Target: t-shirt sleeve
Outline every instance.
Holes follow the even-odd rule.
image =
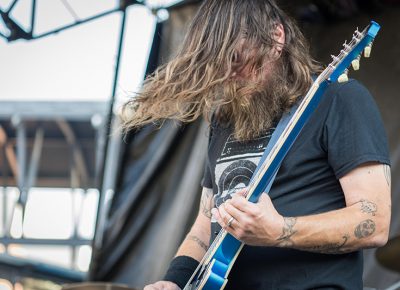
[[[210,146],[213,130],[213,118],[212,121],[210,125],[208,140],[208,148],[206,156],[204,172],[203,177],[200,183],[202,187],[211,188],[213,188],[212,177],[209,159],[209,152]]]
[[[335,174],[338,179],[342,177],[351,170],[366,162],[378,162],[390,165],[389,152],[386,134],[380,114],[376,104],[373,98],[367,89],[357,81],[352,80],[339,87],[334,96],[325,122],[324,133],[324,141],[328,156],[328,161],[333,169]]]
[[[201,181],[201,185],[202,187],[211,188],[213,187],[212,183],[212,179],[210,169],[208,158],[206,158],[205,166],[204,171],[203,177]]]

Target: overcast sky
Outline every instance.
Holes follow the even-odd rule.
[[[30,41],[21,40],[9,43],[5,39],[0,39],[0,100],[107,100],[111,94],[122,13],[115,13],[111,15],[38,40]],[[119,96],[125,97],[131,92],[135,91],[141,83],[154,30],[155,18],[148,9],[140,5],[129,7],[119,82],[118,81]],[[74,18],[64,5],[62,0],[37,0],[37,17],[34,34],[39,34],[73,22]],[[117,1],[103,0],[67,0],[79,18],[84,18],[115,8]],[[31,0],[19,0],[13,11],[12,17],[18,21],[22,26],[29,27],[30,23],[30,6]],[[11,0],[0,0],[0,6],[3,11],[7,9]],[[0,32],[4,32],[4,24],[0,19]]]

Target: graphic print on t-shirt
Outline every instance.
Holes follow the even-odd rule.
[[[275,128],[271,128],[265,135],[247,142],[240,142],[235,139],[232,133],[227,139],[220,156],[216,161],[215,172],[215,180],[218,188],[218,192],[214,197],[215,206],[219,207],[222,203],[231,198],[234,193],[243,188],[247,187],[254,172],[259,162],[270,139],[271,135]]]

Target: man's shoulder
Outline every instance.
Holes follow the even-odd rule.
[[[326,95],[334,99],[338,98],[343,101],[356,98],[358,100],[362,98],[370,97],[370,93],[366,87],[359,81],[355,79],[350,79],[346,82],[342,83],[337,82],[333,82],[329,83],[326,91]]]
[[[377,106],[375,101],[369,90],[359,81],[354,79],[348,79],[350,80],[344,83],[333,82],[329,84],[327,89],[324,95],[326,107],[333,109],[347,112],[351,109],[357,107],[361,111],[365,110],[369,111],[371,109],[376,110]]]

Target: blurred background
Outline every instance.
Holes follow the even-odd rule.
[[[23,289],[60,289],[62,284],[89,281],[106,281],[138,288],[161,277],[197,213],[207,136],[207,125],[202,119],[180,128],[167,123],[159,131],[150,126],[122,137],[118,130],[120,120],[115,116],[122,103],[139,90],[144,77],[172,56],[182,41],[188,24],[198,9],[200,0],[173,1],[93,0],[0,0],[0,290]],[[291,1],[279,0],[282,7],[297,20],[310,42],[314,57],[327,66],[331,55],[338,53],[345,39],[350,40],[355,27],[364,28],[372,18],[383,26],[373,47],[371,59],[361,59],[361,70],[349,74],[365,84],[374,96],[382,115],[389,140],[392,165],[392,219],[389,245],[377,255],[375,249],[365,251],[364,283],[367,289],[394,289],[400,278],[400,184],[399,180],[400,146],[399,132],[400,128],[400,0],[313,0]]]

